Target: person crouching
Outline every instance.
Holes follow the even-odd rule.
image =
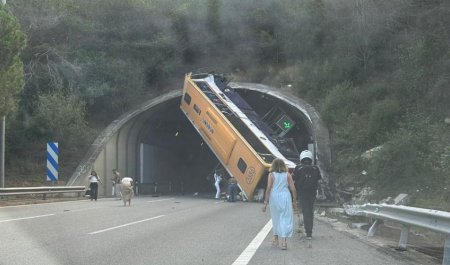
[[[131,206],[131,199],[133,192],[133,179],[129,177],[124,177],[121,181],[121,191],[122,197],[124,204],[125,207],[126,205],[127,201],[128,203],[128,205]]]

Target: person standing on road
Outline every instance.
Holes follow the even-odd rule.
[[[93,200],[97,201],[98,191],[98,185],[99,181],[102,185],[102,182],[100,178],[95,171],[91,171],[91,173],[89,177],[88,176],[90,183],[90,197],[91,201]]]
[[[295,186],[299,193],[300,202],[302,210],[304,227],[307,239],[312,239],[314,204],[317,194],[318,187],[318,183],[321,178],[321,174],[319,168],[312,164],[313,160],[313,156],[312,152],[308,150],[303,150],[300,155],[300,164],[296,166],[293,173],[295,182]]]
[[[222,179],[221,175],[217,169],[214,174],[214,184],[216,189],[216,193],[215,197],[216,199],[220,199],[220,191],[221,193],[220,187],[220,183]]]
[[[281,238],[281,250],[287,250],[287,237],[291,237],[293,233],[293,212],[298,212],[296,203],[297,195],[293,180],[283,160],[277,158],[272,163],[268,177],[267,188],[265,194],[264,206],[262,211],[265,212],[268,204],[269,204],[273,228],[273,239],[272,243],[275,247],[279,245],[279,238]]]
[[[121,182],[122,200],[123,198],[124,206],[126,206],[127,201],[128,203],[128,205],[131,206],[131,199],[133,192],[133,179],[129,177],[124,177]]]
[[[236,200],[237,190],[238,188],[237,181],[232,175],[228,180],[228,202],[235,202]]]
[[[120,188],[121,182],[120,172],[116,169],[113,169],[112,172],[113,172],[112,181],[112,196],[118,199],[120,199],[121,192]]]

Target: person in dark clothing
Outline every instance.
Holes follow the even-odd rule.
[[[228,202],[235,202],[236,200],[237,189],[238,189],[237,181],[232,175],[228,180]]]
[[[303,215],[304,227],[307,239],[312,239],[314,204],[317,195],[318,183],[321,178],[321,174],[319,168],[312,164],[313,160],[313,154],[308,150],[303,150],[300,155],[300,164],[296,166],[293,173],[296,189],[298,192]]]

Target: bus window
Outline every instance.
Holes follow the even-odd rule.
[[[246,165],[245,161],[241,158],[240,157],[237,165],[240,171],[241,171],[244,175],[247,167],[247,163]]]
[[[189,106],[191,102],[191,96],[187,93],[185,93],[184,96],[184,100]]]
[[[199,107],[198,107],[195,103],[193,107],[195,111],[195,112],[200,115],[201,111]]]

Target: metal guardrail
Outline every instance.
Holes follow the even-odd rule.
[[[444,247],[443,265],[450,265],[450,213],[442,211],[398,205],[380,204],[365,204],[363,205],[348,205],[344,207],[346,213],[350,215],[355,215],[364,216],[377,219],[368,231],[368,236],[373,236],[376,232],[381,220],[391,220],[402,224],[402,228],[399,243],[399,249],[406,249],[409,231],[410,226],[414,226],[419,227],[445,234],[446,236]]]
[[[45,200],[47,194],[62,193],[78,193],[78,197],[80,197],[82,192],[86,190],[86,186],[45,186],[41,187],[22,187],[4,188],[0,188],[0,197],[5,196],[27,195],[36,194],[43,194],[43,200]]]

